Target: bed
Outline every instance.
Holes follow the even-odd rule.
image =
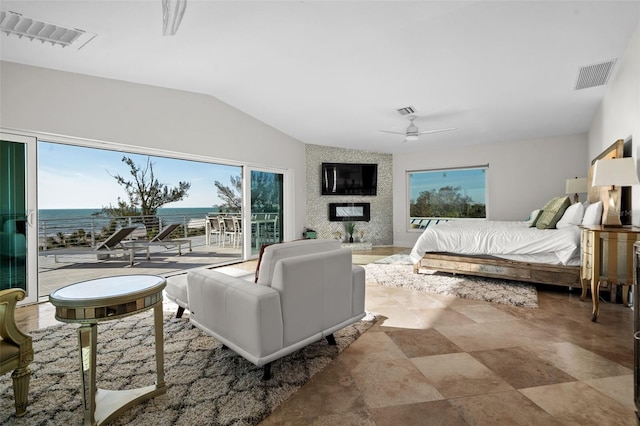
[[[425,269],[457,274],[471,275],[571,287],[582,287],[580,276],[580,234],[579,223],[574,223],[560,229],[537,229],[525,221],[509,222],[478,220],[460,220],[440,223],[425,230],[412,249],[411,254],[415,273],[419,273],[420,269]],[[604,158],[619,158],[623,156],[624,141],[618,140],[592,161],[588,174],[588,204],[593,209],[598,203],[601,207],[596,220],[599,225],[602,215],[607,215],[608,197],[608,189],[591,186],[593,164],[598,160]],[[622,193],[623,204],[627,195]]]

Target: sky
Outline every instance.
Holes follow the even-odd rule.
[[[133,159],[135,164],[141,168],[145,167],[148,156],[100,149],[80,147],[40,141],[38,145],[38,203],[40,209],[70,209],[93,208],[97,209],[117,204],[118,197],[128,201],[126,192],[113,176],[119,174],[128,180],[131,176],[129,167],[121,160],[124,155]],[[229,176],[241,176],[241,167],[151,156],[155,177],[162,183],[174,188],[181,181],[189,182],[191,187],[186,198],[181,202],[168,204],[162,207],[210,207],[223,203],[218,197],[214,182],[219,181],[226,185],[230,185]]]
[[[445,170],[418,172],[411,173],[410,188],[410,199],[415,201],[421,192],[448,186],[456,187],[461,186],[463,194],[470,197],[475,202],[485,204],[485,196],[486,174],[484,168],[474,168],[470,169]]]

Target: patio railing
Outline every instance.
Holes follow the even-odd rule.
[[[450,218],[430,217],[410,217],[410,229],[417,229],[424,230],[430,226],[435,225],[442,222],[446,222],[454,219]]]
[[[124,226],[137,226],[130,237],[134,239],[143,239],[155,234],[169,224],[178,223],[182,225],[175,230],[175,237],[186,237],[204,234],[205,224],[205,218],[199,213],[191,215],[187,214],[150,216],[94,217],[71,217],[39,220],[38,226],[39,250],[43,251],[52,248],[81,246],[92,247],[112,234],[115,229]]]

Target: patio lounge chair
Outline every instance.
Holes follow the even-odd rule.
[[[129,253],[130,266],[133,266],[134,260],[134,254],[136,250],[147,250],[147,259],[149,259],[149,245],[133,241],[125,241],[125,238],[129,237],[137,227],[132,225],[131,227],[123,227],[117,230],[104,241],[98,244],[94,249],[79,247],[75,248],[55,249],[43,251],[40,254],[45,256],[50,255],[54,255],[54,263],[58,261],[57,257],[60,255],[75,255],[95,253],[98,260],[104,260],[109,259],[111,254],[121,253],[125,254]]]
[[[110,251],[120,248],[124,239],[134,232],[133,231],[137,229],[137,227],[123,227],[116,231],[104,241],[96,246],[95,251],[103,250]]]
[[[171,239],[170,236],[181,224],[179,223],[174,223],[169,225],[164,228],[154,237],[147,242],[148,246],[158,245],[167,248],[178,246],[178,255],[182,255],[181,245],[185,244],[189,244],[189,251],[192,252],[192,241],[189,239]],[[149,251],[147,257],[149,260]]]

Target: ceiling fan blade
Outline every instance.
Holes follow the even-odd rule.
[[[405,132],[400,132],[384,130],[378,130],[381,132],[389,133],[394,134],[405,135]]]
[[[448,131],[457,130],[457,128],[442,128],[444,129],[439,129],[423,131],[418,132],[418,134],[422,135],[423,134],[429,134]]]

